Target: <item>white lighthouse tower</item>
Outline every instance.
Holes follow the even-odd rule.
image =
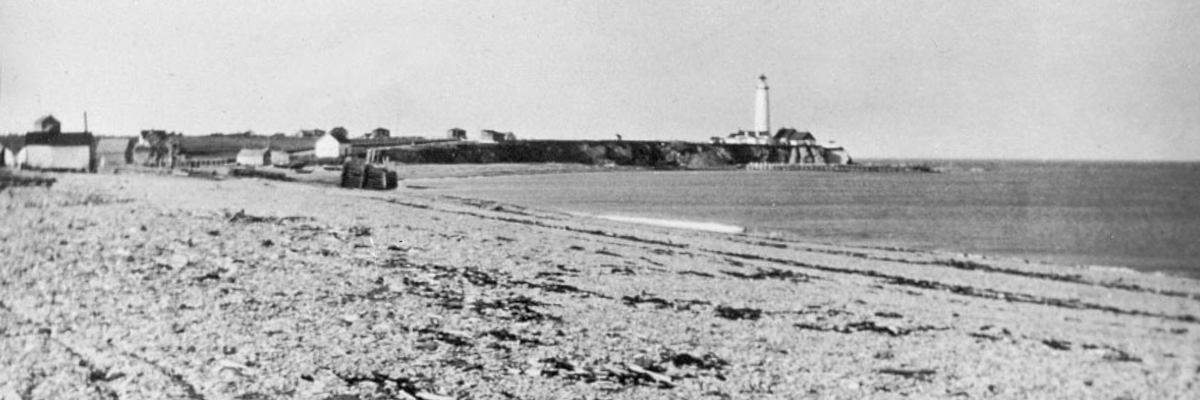
[[[756,93],[755,117],[754,122],[754,135],[760,137],[770,137],[769,97],[767,84],[765,75],[760,75]]]

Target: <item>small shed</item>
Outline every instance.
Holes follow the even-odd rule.
[[[319,159],[326,158],[335,158],[340,157],[348,153],[350,149],[350,142],[345,138],[335,135],[327,133],[319,137],[315,143],[314,156]]]
[[[134,160],[134,150],[139,141],[139,138],[131,137],[96,137],[96,158],[98,163],[97,167],[132,164]]]
[[[517,139],[515,134],[511,132],[500,132],[492,130],[481,130],[479,142],[484,143],[495,143],[511,141],[516,141]]]
[[[35,132],[50,133],[57,133],[61,132],[61,122],[51,115],[48,115],[35,121]]]
[[[25,146],[22,152],[25,158],[23,161],[26,166],[37,169],[56,170],[73,170],[94,171],[95,137],[89,132],[64,133],[56,131],[46,132],[30,132],[25,137]]]
[[[288,152],[283,150],[277,149],[272,149],[267,151],[267,161],[269,165],[285,165],[291,163],[292,155]]]
[[[467,133],[464,129],[456,128],[452,128],[447,131],[447,139],[452,140],[467,140]]]
[[[236,157],[236,162],[238,165],[253,166],[265,166],[270,164],[270,151],[265,148],[254,149],[246,148],[239,151]]]

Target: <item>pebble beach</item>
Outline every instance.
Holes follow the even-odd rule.
[[[631,223],[401,188],[393,191],[348,190],[314,182],[146,175],[60,174],[52,187],[11,187],[0,194],[0,399],[556,399],[975,398],[1200,399],[1200,282],[1190,278],[1113,269],[1077,267],[950,253],[812,243],[751,232],[719,232]]]

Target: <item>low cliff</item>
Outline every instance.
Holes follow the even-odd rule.
[[[389,150],[386,154],[391,160],[404,163],[456,164],[471,163],[577,163],[593,165],[612,165],[663,168],[706,169],[721,169],[754,162],[787,162],[792,153],[790,147],[780,146],[736,144],[710,144],[674,142],[628,141],[516,141],[493,144],[466,143],[444,144]],[[818,146],[801,147],[797,162],[824,164],[825,149]]]

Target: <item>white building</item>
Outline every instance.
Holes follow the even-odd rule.
[[[239,151],[236,157],[236,162],[238,165],[253,166],[263,166],[270,165],[269,150],[265,148],[261,148],[259,149],[243,149]]]
[[[314,156],[319,159],[328,158],[336,158],[341,157],[349,153],[351,146],[348,140],[343,139],[331,134],[326,133],[318,138],[315,144]]]
[[[483,143],[495,143],[516,141],[517,139],[514,133],[510,132],[500,132],[492,130],[485,130],[480,130],[480,136],[478,142]]]
[[[91,171],[95,144],[93,135],[87,132],[79,133],[62,133],[55,131],[51,132],[31,133],[26,135],[24,148],[13,156],[22,160],[24,165],[35,169],[58,170],[76,170]]]

